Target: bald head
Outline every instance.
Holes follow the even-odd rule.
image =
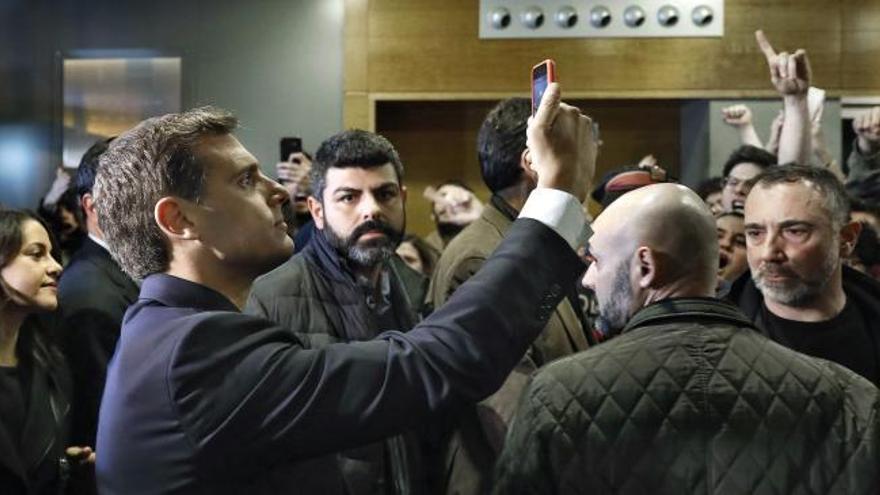
[[[718,247],[715,220],[708,207],[695,192],[681,185],[665,183],[643,187],[623,195],[600,215],[593,225],[594,230],[601,235],[613,238],[624,253],[633,253],[642,246],[657,252],[657,260],[661,266],[659,283],[663,285],[676,284],[686,281],[710,291],[715,288],[718,263]]]

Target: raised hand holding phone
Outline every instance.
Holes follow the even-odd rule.
[[[531,73],[532,116],[534,116],[540,104],[543,95],[549,83],[557,82],[556,69],[555,61],[551,59],[546,59],[533,67]]]
[[[529,150],[530,167],[538,174],[538,186],[560,190],[571,193],[582,203],[591,189],[595,167],[597,147],[597,139],[593,134],[593,126],[590,118],[581,113],[579,109],[561,102],[561,93],[558,83],[548,83],[536,112],[529,120],[527,131],[527,146]]]

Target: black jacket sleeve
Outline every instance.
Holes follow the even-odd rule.
[[[255,469],[282,460],[302,459],[377,440],[429,419],[434,412],[480,400],[496,390],[541,330],[568,287],[585,267],[561,236],[539,222],[523,218],[515,223],[504,241],[478,274],[458,289],[449,302],[408,333],[388,332],[373,341],[333,345],[317,350],[303,350],[292,333],[262,319],[246,315],[207,317],[177,346],[168,371],[169,389],[182,421],[203,461],[220,468],[225,464],[252,464]]]

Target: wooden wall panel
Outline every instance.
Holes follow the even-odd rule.
[[[477,22],[477,0],[346,0],[346,70],[345,125],[376,129],[397,145],[407,167],[407,181],[410,191],[408,211],[411,230],[422,235],[431,230],[427,202],[420,197],[424,186],[449,178],[463,179],[486,198],[474,152],[477,128],[495,99],[528,93],[528,67],[546,57],[556,58],[566,100],[581,99],[585,109],[600,122],[605,146],[599,156],[599,172],[634,161],[645,153],[654,153],[675,172],[679,162],[680,107],[677,98],[774,97],[764,59],[754,40],[754,30],[763,29],[779,50],[807,49],[814,69],[814,83],[833,95],[880,93],[880,0],[726,0],[725,37],[708,39],[617,39],[479,40]]]
[[[842,46],[841,75],[842,85],[846,93],[857,95],[861,94],[875,96],[880,92],[880,0],[847,0],[843,2],[842,13]]]
[[[620,92],[652,90],[671,91],[729,90],[732,97],[738,91],[761,92],[770,90],[765,63],[754,41],[753,32],[763,27],[774,43],[783,49],[807,48],[814,63],[817,81],[830,90],[839,89],[841,20],[839,1],[818,0],[774,1],[748,0],[727,0],[725,38],[693,39],[563,39],[541,40],[479,40],[477,21],[478,3],[473,0],[451,0],[443,2],[424,0],[371,0],[369,4],[368,86],[370,92],[439,92],[464,93],[489,91],[522,92],[527,82],[528,67],[549,55],[557,60],[564,88],[571,92],[614,91]]]
[[[379,102],[376,109],[377,118],[376,131],[385,136],[394,144],[400,154],[405,167],[405,180],[409,193],[407,208],[409,231],[422,236],[434,229],[430,217],[430,203],[421,196],[425,187],[450,179],[461,180],[476,191],[481,199],[486,200],[490,194],[482,182],[476,152],[477,133],[484,117],[497,101],[430,101]],[[600,151],[597,162],[597,178],[612,169],[637,163],[642,156],[653,153],[662,165],[677,176],[680,159],[679,151],[680,133],[680,103],[676,100],[627,100],[609,101],[578,100],[573,101],[600,124],[601,136],[605,142]],[[632,122],[639,122],[640,126],[633,126]]]

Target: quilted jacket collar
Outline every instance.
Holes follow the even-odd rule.
[[[740,309],[730,303],[713,298],[675,298],[656,302],[641,309],[634,315],[623,330],[622,334],[643,326],[664,323],[683,318],[693,321],[697,318],[702,319],[724,321],[739,326],[755,328],[754,324],[744,315]]]

